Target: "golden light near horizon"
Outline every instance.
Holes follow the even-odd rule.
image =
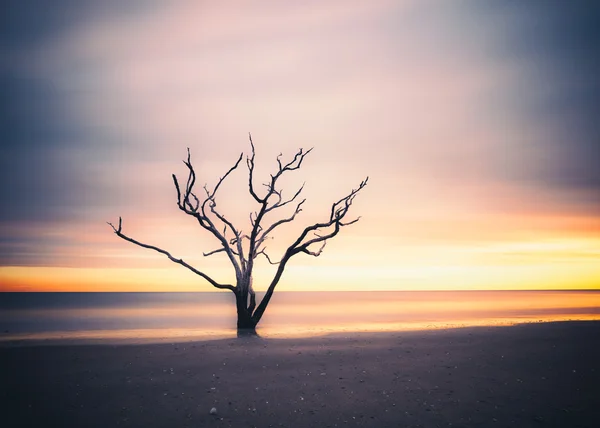
[[[600,285],[600,267],[597,261],[600,254],[600,240],[580,240],[582,241],[510,243],[474,248],[470,246],[407,246],[383,259],[376,254],[361,256],[365,247],[335,249],[329,257],[323,254],[322,259],[297,261],[288,267],[278,288],[283,291],[440,290],[598,289]],[[136,268],[76,267],[0,267],[0,291],[216,291],[210,284],[181,267],[170,263],[165,257],[149,255],[142,265]],[[273,268],[262,266],[255,271],[255,288],[259,291],[265,290],[273,275]],[[233,281],[232,269],[224,264],[207,271],[215,278]]]
[[[323,219],[332,204],[368,175],[371,183],[356,199],[351,213],[362,218],[330,242],[319,258],[295,257],[277,289],[289,290],[600,289],[600,213],[598,201],[597,134],[588,99],[581,93],[596,94],[596,79],[586,54],[591,46],[579,40],[576,49],[558,49],[553,34],[569,34],[569,24],[552,8],[541,11],[530,5],[481,6],[409,0],[403,2],[354,0],[325,2],[225,2],[212,5],[191,1],[141,5],[130,10],[121,5],[72,6],[81,12],[62,20],[47,12],[47,32],[22,22],[32,33],[11,32],[9,72],[0,82],[11,89],[12,115],[2,139],[8,142],[2,158],[5,181],[1,198],[8,202],[0,216],[0,291],[213,291],[209,284],[159,255],[118,240],[106,224],[121,217],[130,236],[165,249],[224,281],[234,281],[227,258],[201,256],[218,244],[177,209],[171,173],[185,174],[181,161],[190,147],[200,184],[214,185],[242,152],[248,153],[247,133],[251,130],[257,147],[256,183],[262,183],[276,167],[277,154],[290,158],[300,147],[316,149],[283,187],[290,194],[305,181],[306,205],[294,223],[282,228],[268,248],[279,255],[303,226]],[[217,200],[221,208],[241,229],[248,228],[248,213],[255,209],[248,195],[246,171],[240,168],[225,182]],[[262,261],[254,275],[257,290],[265,290],[274,270]],[[571,79],[563,64],[577,64],[577,79]],[[540,26],[534,35],[528,22]]]

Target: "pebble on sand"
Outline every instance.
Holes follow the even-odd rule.
[[[209,413],[212,415],[216,415],[217,413],[217,409],[214,407],[211,408]]]

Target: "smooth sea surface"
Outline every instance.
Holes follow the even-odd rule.
[[[508,325],[525,322],[600,319],[600,291],[363,291],[355,292],[276,292],[256,331],[263,337],[296,337],[338,333],[426,329],[486,325]],[[14,343],[15,341],[57,339],[69,340],[146,342],[233,337],[237,334],[233,293],[228,292],[166,293],[0,293],[0,343]]]

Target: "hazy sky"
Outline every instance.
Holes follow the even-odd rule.
[[[242,152],[248,152],[247,132],[251,132],[257,148],[258,172],[265,182],[279,152],[292,157],[299,147],[316,147],[287,185],[290,193],[305,180],[305,211],[269,245],[274,258],[303,226],[327,217],[330,204],[370,175],[369,185],[351,208],[362,219],[328,244],[321,257],[295,256],[279,287],[285,289],[600,288],[600,61],[600,5],[591,1],[536,0],[506,1],[477,0],[331,1],[128,1],[56,0],[52,2],[8,0],[0,15],[0,290],[209,290],[211,286],[165,258],[116,238],[105,222],[123,216],[125,232],[144,242],[160,245],[222,281],[233,278],[225,258],[201,256],[217,244],[178,209],[170,173],[186,174],[182,161],[189,146],[200,183],[214,184]],[[223,188],[217,201],[242,226],[252,207],[246,195],[246,169],[240,168]],[[265,288],[271,270],[265,265],[257,271],[256,289]]]

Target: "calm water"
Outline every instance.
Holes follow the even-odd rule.
[[[524,322],[600,319],[600,291],[430,291],[416,292],[394,292],[276,292],[259,326],[260,335],[271,337],[309,336],[334,332],[399,330],[480,325],[502,325]],[[232,293],[0,293],[0,342],[21,339],[124,339],[136,341],[181,339],[235,336],[235,307]]]

